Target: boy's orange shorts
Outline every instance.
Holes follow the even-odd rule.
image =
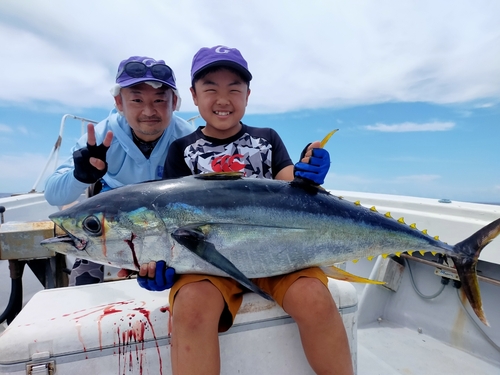
[[[244,287],[232,278],[197,274],[188,274],[184,275],[179,275],[170,291],[169,300],[172,312],[176,294],[183,285],[204,280],[210,281],[221,293],[225,302],[225,307],[219,323],[219,332],[225,332],[233,325],[234,318],[240,307],[243,299],[243,294],[249,292],[247,288]],[[328,279],[320,268],[314,267],[297,271],[289,274],[263,278],[250,279],[253,283],[272,296],[275,301],[282,307],[284,295],[290,286],[300,277],[306,277],[315,278],[319,280],[328,288]]]

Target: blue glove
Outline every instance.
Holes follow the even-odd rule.
[[[323,184],[327,173],[328,173],[330,165],[330,159],[328,151],[322,148],[313,148],[312,151],[312,155],[308,163],[304,163],[300,161],[294,165],[294,176],[302,178],[310,181],[314,184],[319,185]],[[308,144],[303,151],[300,157],[301,161],[307,151]]]
[[[150,291],[162,291],[168,289],[172,287],[175,281],[175,269],[170,267],[166,267],[166,261],[158,261],[156,264],[155,278],[153,279],[143,276],[138,275],[137,278],[138,283],[141,287]]]

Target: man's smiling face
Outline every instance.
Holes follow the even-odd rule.
[[[176,103],[177,98],[172,89],[164,85],[157,89],[146,83],[142,83],[133,86],[121,89],[119,95],[115,97],[116,106],[124,115],[137,137],[144,141],[153,141],[159,138],[170,123]]]

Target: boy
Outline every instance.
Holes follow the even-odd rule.
[[[164,169],[164,177],[169,178],[209,172],[228,171],[241,171],[248,177],[293,180],[294,176],[306,178],[317,184],[322,184],[329,167],[329,154],[316,142],[306,147],[299,163],[294,166],[282,141],[274,130],[267,128],[252,128],[241,123],[250,92],[249,85],[252,76],[243,57],[237,49],[220,46],[202,49],[193,57],[191,91],[193,99],[206,123],[205,127],[200,127],[193,133],[177,140],[170,146]],[[172,326],[171,357],[173,374],[220,374],[220,359],[218,333],[229,329],[240,306],[245,288],[230,278],[191,274],[178,276],[173,284],[173,269],[169,268],[165,271],[152,262],[142,267],[138,279],[141,286],[151,290],[161,290],[173,285],[170,294],[170,305],[172,309]],[[316,374],[352,374],[352,366],[346,333],[339,313],[327,287],[327,278],[319,268],[310,268],[290,274],[251,280],[258,286],[273,296],[275,300],[297,323],[306,357]]]

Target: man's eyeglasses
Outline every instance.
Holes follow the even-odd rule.
[[[148,66],[141,62],[129,62],[118,72],[117,77],[118,78],[125,72],[129,76],[133,78],[138,78],[146,76],[148,70],[150,71],[152,76],[157,79],[161,80],[166,81],[172,78],[173,74],[172,70],[169,66],[162,64],[157,64],[150,66]]]

